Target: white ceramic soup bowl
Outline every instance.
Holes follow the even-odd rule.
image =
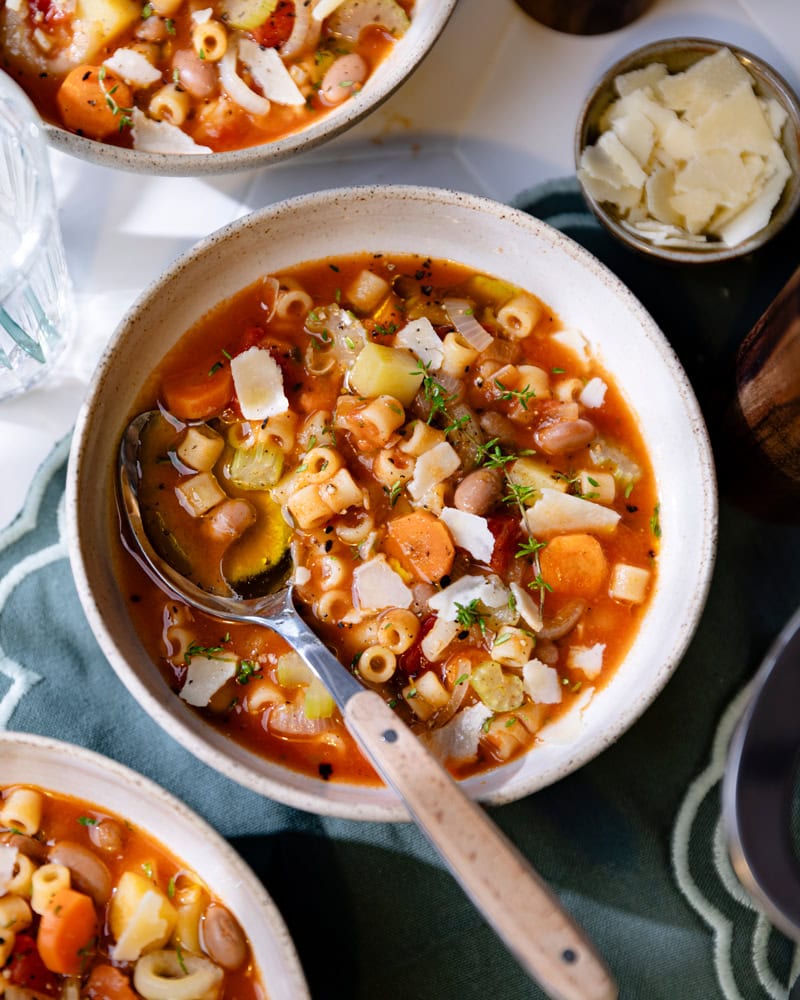
[[[24,733],[0,732],[0,754],[3,785],[30,784],[54,793],[77,798],[128,821],[161,844],[179,860],[189,866],[236,917],[249,940],[255,962],[270,1000],[303,1000],[309,996],[302,969],[282,917],[257,877],[230,845],[217,832],[179,800],[142,775],[106,757],[73,744]]]
[[[347,130],[383,103],[411,75],[426,56],[446,24],[458,0],[416,0],[410,26],[404,35],[396,41],[388,56],[376,69],[360,92],[342,103],[308,127],[274,141],[243,149],[199,155],[185,154],[151,153],[113,146],[78,135],[50,122],[46,127],[48,138],[54,147],[85,160],[132,172],[170,176],[202,176],[244,170],[276,163],[308,151]]]
[[[168,689],[157,667],[150,661],[132,625],[112,567],[115,538],[114,485],[118,444],[146,379],[167,350],[208,310],[263,275],[303,261],[362,251],[406,252],[453,259],[526,288],[554,309],[565,324],[582,330],[605,369],[612,374],[636,417],[654,469],[661,506],[662,545],[655,588],[635,641],[613,677],[582,712],[574,711],[523,758],[464,781],[465,791],[486,804],[513,801],[569,774],[617,739],[656,697],[681,658],[702,612],[713,566],[717,517],[714,469],[704,421],[683,370],[654,321],[624,285],[590,254],[553,228],[509,206],[445,190],[398,186],[353,188],[316,193],[280,203],[233,223],[201,242],[146,291],[122,321],[96,372],[93,388],[79,416],[68,475],[68,518],[73,568],[84,609],[106,656],[143,709],[196,756],[249,788],[299,808],[347,818],[393,820],[408,817],[390,790],[316,780],[259,757],[215,731]]]

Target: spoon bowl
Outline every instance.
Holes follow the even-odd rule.
[[[456,879],[527,972],[556,1000],[608,1000],[617,996],[616,985],[590,942],[528,863],[479,806],[472,802],[376,691],[366,689],[341,664],[305,622],[295,603],[292,585],[287,581],[272,592],[252,598],[211,594],[186,578],[158,554],[146,532],[139,502],[139,451],[143,431],[159,411],[148,411],[135,417],[125,430],[119,450],[119,491],[121,506],[137,547],[155,580],[199,611],[229,622],[250,622],[269,628],[286,640],[327,687],[347,726],[374,768],[401,798],[415,822],[440,854]]]

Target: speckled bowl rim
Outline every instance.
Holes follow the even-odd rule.
[[[610,233],[624,244],[650,257],[675,263],[711,264],[738,258],[756,250],[784,228],[800,206],[800,99],[786,80],[765,60],[747,50],[733,44],[703,37],[672,37],[651,42],[634,50],[611,65],[591,88],[579,112],[574,137],[574,158],[577,169],[588,136],[590,116],[598,99],[605,101],[616,76],[675,53],[696,50],[699,59],[727,47],[758,82],[762,77],[780,98],[788,117],[785,127],[793,126],[794,144],[790,148],[785,137],[782,145],[792,168],[792,173],[768,225],[743,242],[732,247],[720,245],[708,250],[662,247],[637,236],[622,226],[611,212],[592,196],[578,179],[584,197],[595,216]]]
[[[277,140],[239,150],[207,154],[177,154],[149,153],[110,145],[74,134],[54,124],[45,122],[45,129],[49,142],[58,150],[93,163],[129,172],[166,176],[206,176],[242,171],[277,163],[310,150],[346,131],[382,104],[412,75],[428,54],[449,20],[458,0],[428,0],[427,9],[432,11],[426,33],[418,39],[414,32],[414,18],[407,34],[396,43],[400,50],[394,52],[381,64],[360,93],[337,107],[311,126]]]
[[[20,766],[12,757],[28,761],[32,769],[40,765],[50,773],[52,766],[47,764],[47,758],[54,757],[59,766],[80,766],[92,772],[90,788],[61,787],[48,780],[34,782],[41,789],[81,800],[100,809],[110,808],[104,797],[106,787],[115,784],[130,790],[130,810],[122,816],[117,809],[110,810],[133,823],[162,845],[179,860],[183,860],[180,845],[171,844],[167,837],[140,821],[135,815],[137,802],[145,800],[163,810],[166,827],[176,815],[185,824],[194,828],[198,838],[238,883],[247,884],[254,904],[263,920],[264,928],[277,948],[283,961],[281,994],[292,1000],[310,1000],[310,995],[296,950],[282,916],[260,880],[233,847],[207,822],[180,800],[140,773],[98,752],[54,738],[16,731],[0,731],[0,758],[3,784],[33,783],[22,778]],[[276,994],[276,971],[259,966],[262,980],[270,998]],[[260,947],[250,927],[249,934],[255,956]],[[196,871],[200,878],[206,879],[203,871]],[[215,889],[215,893],[225,902],[224,896]]]
[[[700,498],[692,514],[702,526],[698,546],[686,554],[686,576],[690,590],[680,595],[683,606],[670,634],[671,645],[651,675],[646,694],[633,704],[626,702],[604,732],[576,747],[564,762],[542,769],[521,787],[487,789],[483,786],[504,772],[513,776],[518,760],[461,783],[468,795],[487,804],[498,805],[517,800],[572,773],[612,744],[636,721],[662,689],[680,661],[699,622],[709,589],[715,560],[718,515],[715,470],[707,429],[687,376],[663,334],[632,292],[598,259],[563,233],[519,210],[482,197],[444,189],[398,185],[354,187],[317,192],[288,199],[238,219],[196,244],[146,289],[122,319],[94,374],[93,388],[79,412],[69,460],[66,516],[71,564],[81,602],[103,652],[136,701],[168,733],[201,760],[251,790],[284,803],[316,814],[368,821],[407,821],[406,808],[388,792],[385,801],[340,802],[324,796],[326,782],[308,777],[307,788],[289,787],[278,777],[246,770],[236,749],[219,752],[167,707],[171,699],[154,697],[118,649],[112,629],[100,613],[87,572],[83,547],[91,548],[91,539],[81,537],[79,511],[82,480],[91,474],[83,469],[90,464],[93,410],[101,404],[106,383],[129,326],[134,324],[139,310],[166,293],[172,281],[248,229],[260,230],[287,214],[308,213],[314,218],[320,206],[341,201],[370,203],[375,198],[389,198],[398,203],[415,201],[445,216],[450,208],[468,211],[479,221],[489,214],[506,228],[509,245],[518,233],[521,239],[544,241],[547,252],[568,257],[602,283],[610,295],[622,303],[665,368],[689,428],[691,460]],[[274,765],[275,771],[286,773],[290,770]],[[653,441],[644,441],[652,452]]]

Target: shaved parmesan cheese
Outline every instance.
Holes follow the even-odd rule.
[[[281,369],[268,350],[254,346],[234,357],[230,363],[235,389],[242,415],[246,419],[260,422],[269,417],[283,413],[290,407],[284,391],[283,380]]]
[[[138,108],[134,107],[131,111],[133,148],[140,151],[152,153],[181,154],[200,154],[213,152],[210,147],[197,144],[192,138],[178,127],[165,121],[154,121]]]
[[[249,38],[243,37],[239,39],[238,52],[240,60],[249,67],[253,79],[267,99],[281,105],[305,105],[305,98],[295,83],[277,51],[273,48],[263,48]]]
[[[179,694],[186,703],[196,707],[205,707],[220,688],[229,680],[235,676],[239,658],[234,654],[222,653],[215,657],[191,656],[184,684]]]
[[[480,562],[488,563],[491,559],[494,548],[495,539],[490,530],[486,518],[453,507],[445,507],[441,513],[440,518],[448,528],[456,545],[468,551],[472,557]]]
[[[479,742],[484,724],[493,714],[492,710],[486,707],[481,701],[474,705],[461,710],[445,725],[431,732],[427,739],[428,746],[432,753],[445,763],[449,761],[468,762],[477,758]]]
[[[693,122],[717,103],[725,98],[742,85],[750,86],[751,80],[747,71],[729,49],[721,48],[716,52],[700,60],[682,73],[665,76],[656,84],[655,89],[668,108],[685,113],[686,120]]]
[[[583,369],[587,367],[590,359],[588,342],[580,331],[570,328],[565,328],[551,335],[551,339],[558,344],[572,352]]]
[[[629,94],[642,89],[654,86],[667,75],[668,71],[666,65],[659,63],[652,63],[642,68],[615,77],[614,86],[620,97],[624,97]]]
[[[530,593],[516,582],[511,582],[510,588],[519,615],[534,632],[538,632],[543,627],[543,623],[541,609],[534,601]]]
[[[103,64],[126,82],[137,87],[146,87],[162,79],[162,74],[144,55],[135,49],[127,48],[118,48]]]
[[[627,115],[619,118],[614,122],[613,129],[623,147],[631,152],[640,166],[645,166],[648,162],[652,153],[655,142],[655,129],[651,121],[641,112],[634,111]]]
[[[780,140],[788,112],[776,99],[758,97],[746,66],[725,47],[678,73],[669,75],[662,64],[654,64],[616,78],[615,84],[620,97],[605,110],[600,120],[601,136],[582,152],[577,173],[585,189],[595,201],[613,206],[627,231],[658,246],[711,250],[721,242],[732,247],[749,239],[767,224],[791,173]]]
[[[539,499],[526,511],[526,519],[529,530],[536,537],[568,532],[584,532],[606,534],[614,531],[620,519],[620,515],[615,511],[588,500],[555,490],[543,488]]]
[[[729,222],[719,228],[718,234],[727,246],[735,246],[754,235],[768,223],[774,208],[779,201],[787,180],[791,173],[791,168],[782,153],[775,173],[765,184],[754,200]]]
[[[473,575],[466,575],[430,598],[428,602],[429,608],[437,613],[440,619],[457,622],[459,607],[468,607],[474,600],[488,609],[497,609],[508,604],[509,591],[496,575],[483,576]]]
[[[424,317],[408,322],[395,336],[395,346],[406,348],[422,361],[424,365],[434,371],[438,370],[441,366],[444,355],[442,343],[429,319]]]
[[[213,9],[210,7],[200,10],[192,11],[191,16],[192,21],[197,24],[203,24],[208,22],[211,18],[213,14]]]
[[[355,603],[360,610],[379,610],[387,608],[409,608],[413,599],[413,593],[406,585],[400,575],[391,568],[383,555],[378,555],[356,567],[353,573],[353,591]]]
[[[586,676],[593,678],[601,672],[603,665],[603,659],[605,644],[597,643],[590,647],[570,646],[567,657],[567,664],[570,669],[581,670]]]
[[[608,388],[606,383],[600,377],[593,377],[585,386],[578,398],[579,402],[584,406],[588,408],[598,408],[602,406],[605,400],[605,396]]]
[[[8,891],[9,883],[13,877],[18,854],[18,848],[7,844],[0,844],[0,898]]]
[[[600,150],[607,156],[609,161],[613,164],[622,180],[622,186],[640,187],[645,183],[646,175],[630,151],[624,146],[619,137],[614,131],[609,131],[600,136],[596,146]]]
[[[562,687],[557,670],[544,664],[540,660],[533,658],[522,668],[523,686],[525,691],[534,702],[542,704],[556,704],[562,701]]]
[[[440,442],[417,458],[414,468],[414,474],[408,484],[408,492],[416,500],[420,500],[428,491],[454,473],[461,463],[459,456],[448,442]]]
[[[111,958],[116,962],[135,962],[146,948],[155,941],[166,940],[170,930],[170,925],[163,912],[165,900],[161,893],[155,890],[147,890],[141,897],[130,918],[126,923],[115,944],[110,950]],[[167,913],[173,909],[170,905]]]

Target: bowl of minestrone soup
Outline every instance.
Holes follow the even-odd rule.
[[[21,1000],[42,996],[182,1000],[256,1000],[309,996],[297,955],[279,913],[254,874],[223,839],[187,807],[153,783],[116,762],[74,745],[23,733],[1,733],[0,742],[3,768],[0,792],[0,969],[6,998]]]
[[[43,118],[53,146],[88,160],[130,171],[171,175],[199,175],[246,169],[285,159],[339,134],[376,108],[416,69],[444,27],[457,0],[231,0],[156,0],[143,4],[134,0],[80,0],[68,6],[56,0],[20,0],[0,7],[0,44],[4,69],[27,91]]]
[[[705,425],[685,375],[656,325],[630,292],[593,257],[554,229],[505,205],[457,193],[411,186],[328,191],[287,201],[236,222],[199,244],[147,291],[124,319],[101,362],[78,424],[70,463],[68,509],[73,567],[86,613],[105,653],[142,708],[201,759],[260,793],[311,811],[355,818],[402,819],[402,808],[361,757],[323,685],[288,646],[267,629],[209,619],[159,589],[142,569],[119,517],[115,492],[117,452],[125,426],[140,411],[160,410],[141,441],[139,497],[147,530],[165,558],[208,591],[254,595],[289,574],[309,625],[357,678],[376,689],[474,797],[493,804],[515,799],[566,775],[614,741],[654,698],[678,663],[701,613],[712,569],[716,524],[714,476]]]

